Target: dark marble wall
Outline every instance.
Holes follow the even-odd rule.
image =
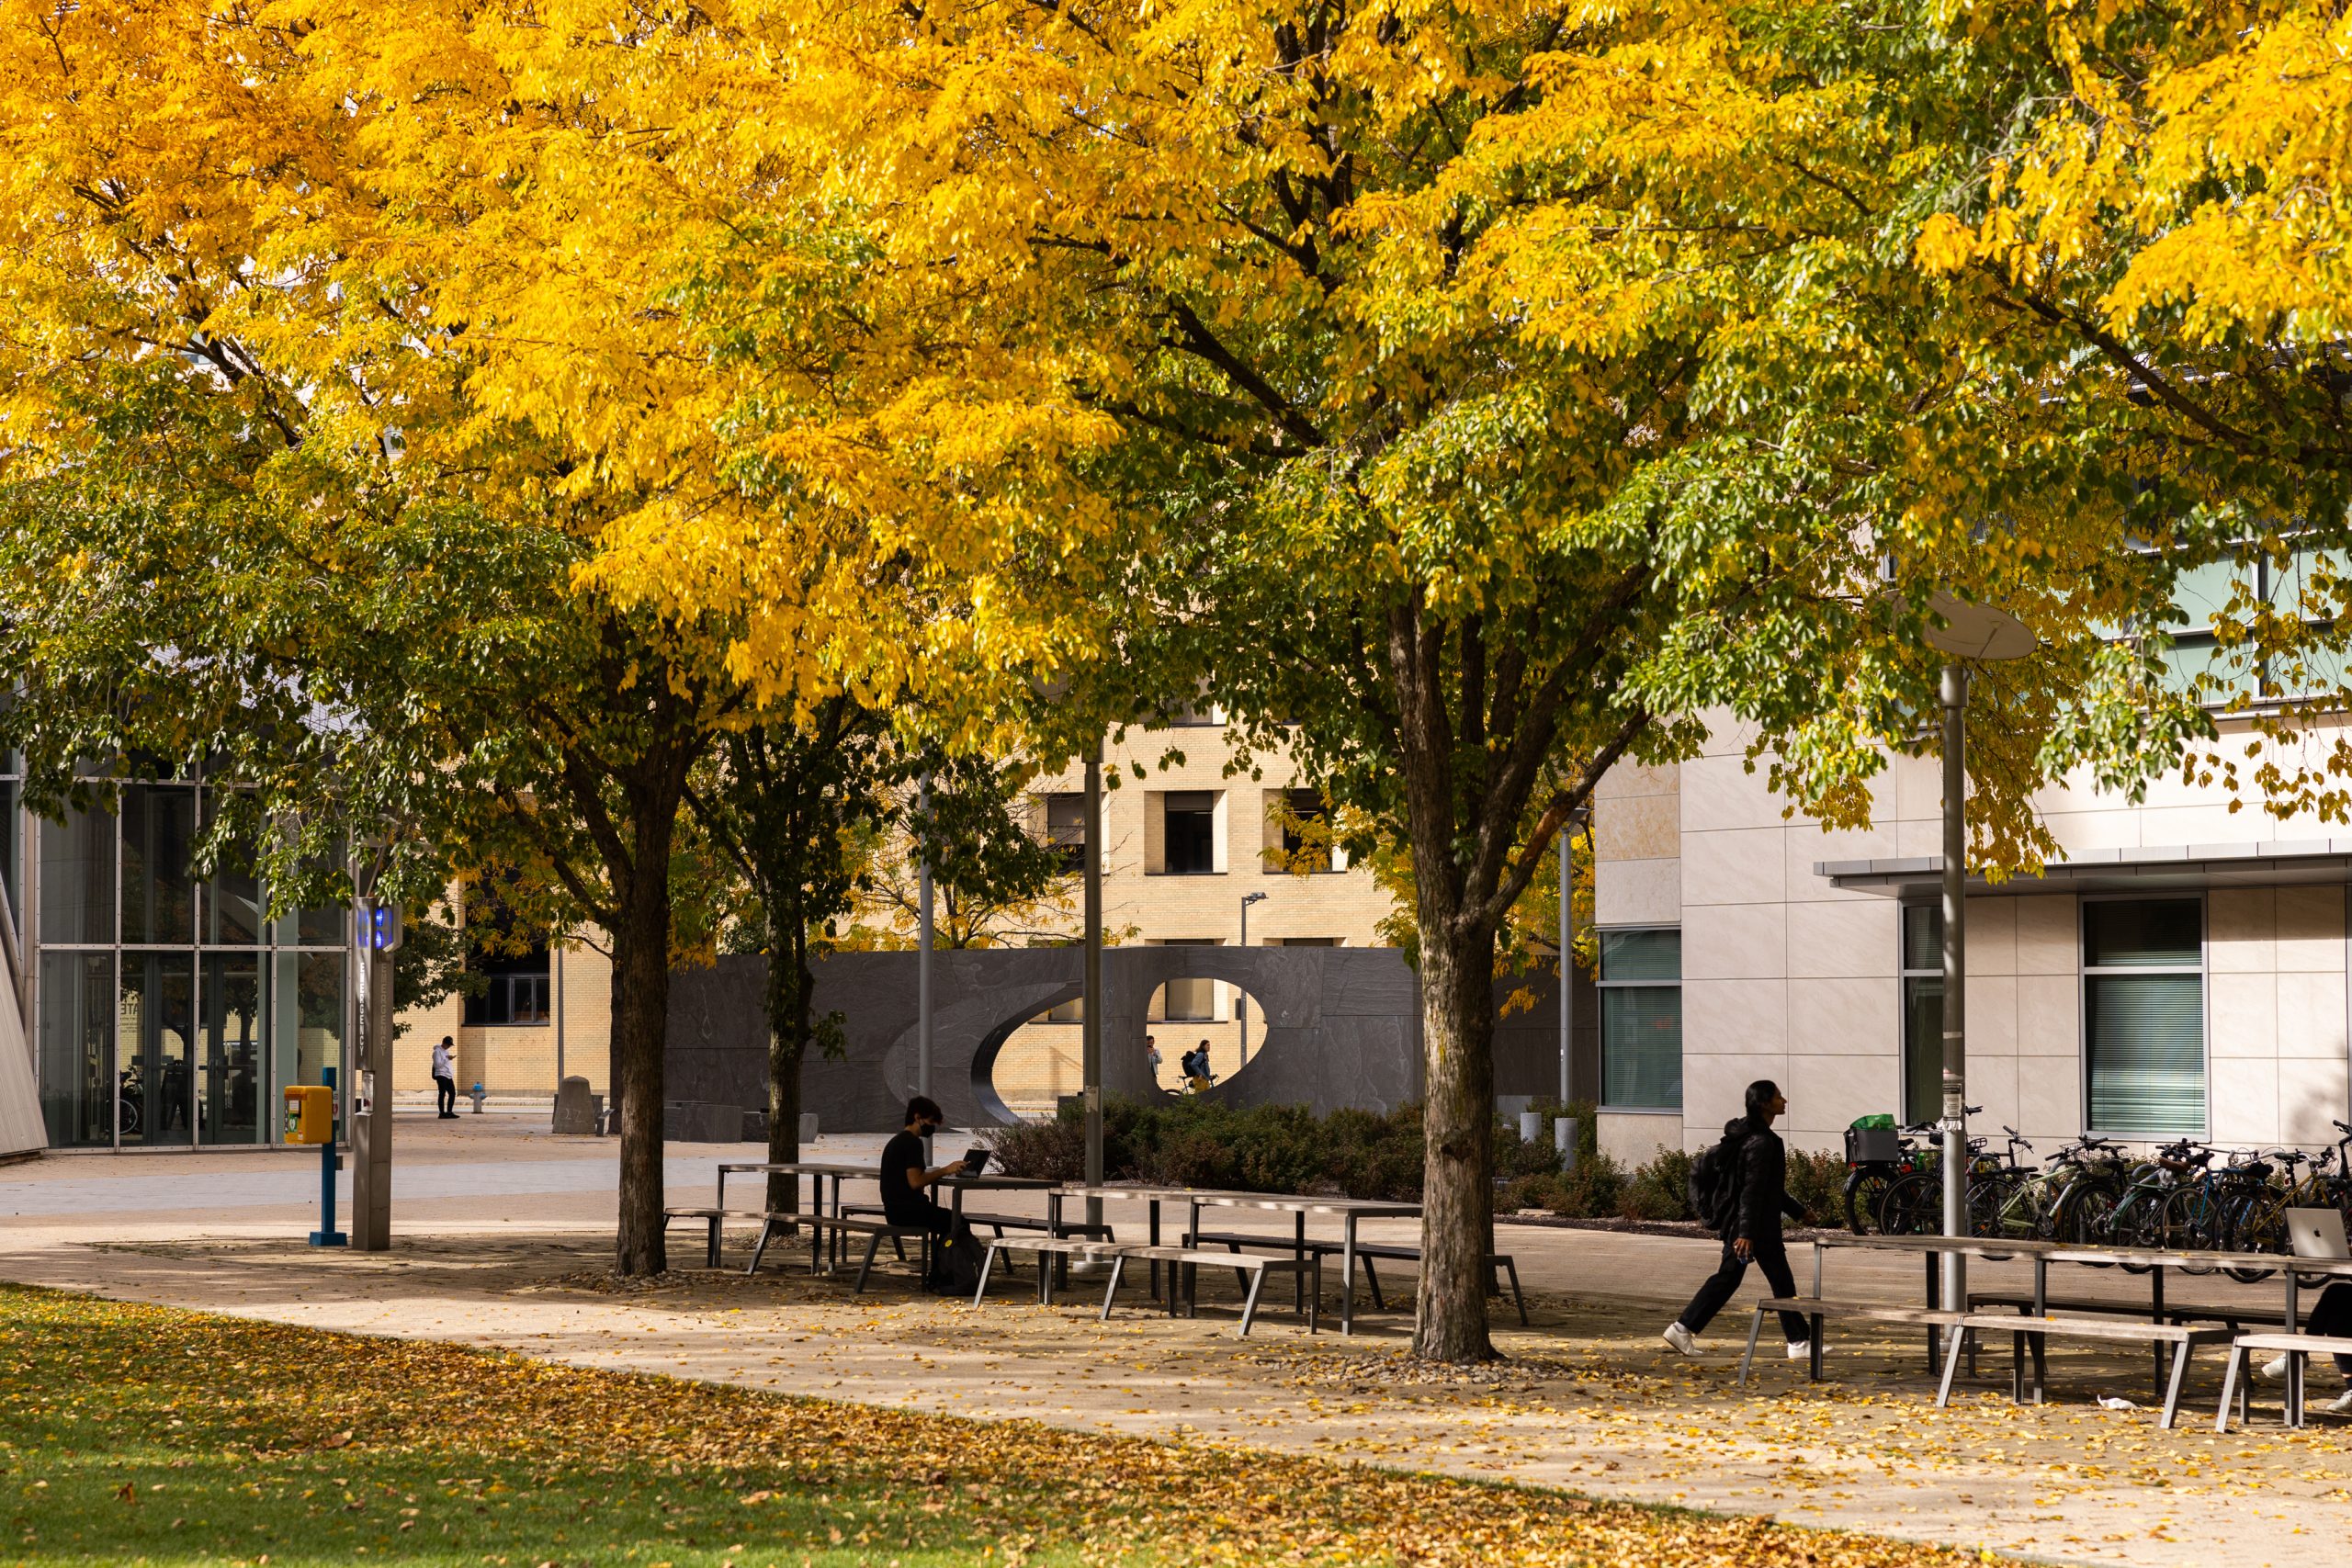
[[[1345,1106],[1385,1110],[1417,1097],[1421,1083],[1416,979],[1395,949],[1169,947],[1115,948],[1103,953],[1105,1091],[1138,1098],[1154,1089],[1143,1054],[1147,1008],[1153,993],[1170,978],[1202,976],[1239,984],[1255,1001],[1250,1066],[1208,1092],[1232,1104],[1296,1103],[1322,1113]],[[934,1030],[932,1089],[952,1125],[986,1125],[1012,1120],[989,1082],[997,1053],[1013,1032],[1042,1010],[1081,995],[1083,953],[1075,948],[945,951],[933,955]],[[817,1010],[843,1014],[848,1048],[842,1058],[803,1064],[804,1105],[828,1132],[895,1130],[917,1080],[916,954],[896,952],[834,954],[818,964]],[[763,958],[738,956],[673,975],[664,1098],[673,1100],[764,1108],[766,1064]],[[1497,1093],[1549,1094],[1557,1083],[1557,1012],[1550,982],[1540,983],[1535,1009],[1498,1020]],[[1589,1028],[1590,990],[1579,987],[1578,1021]]]

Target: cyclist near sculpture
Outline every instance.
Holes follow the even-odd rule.
[[[1787,1110],[1787,1101],[1772,1080],[1757,1080],[1746,1090],[1747,1115],[1726,1124],[1723,1143],[1701,1157],[1700,1166],[1717,1190],[1696,1194],[1710,1201],[1701,1205],[1702,1216],[1714,1221],[1724,1243],[1721,1264],[1661,1337],[1679,1353],[1696,1354],[1695,1335],[1703,1330],[1736,1292],[1751,1261],[1760,1267],[1775,1295],[1785,1298],[1797,1294],[1781,1229],[1783,1215],[1802,1220],[1805,1213],[1786,1191],[1786,1147],[1770,1124]],[[1800,1314],[1781,1314],[1789,1358],[1804,1359],[1810,1350],[1810,1325]],[[1702,1179],[1694,1172],[1694,1190]]]

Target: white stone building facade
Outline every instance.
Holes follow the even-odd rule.
[[[2336,1119],[2352,1120],[2352,1073],[2347,1073],[2347,898],[2352,897],[2352,838],[2314,820],[2285,820],[2176,779],[2134,805],[2080,784],[2046,792],[2035,804],[2063,851],[2041,876],[1971,882],[1967,932],[1968,1096],[1979,1133],[2014,1125],[2046,1153],[2086,1130],[2143,1143],[2192,1135],[2226,1146],[2334,1145]],[[1606,779],[1595,809],[1596,919],[1602,936],[1602,1145],[1622,1158],[1642,1159],[1661,1145],[1702,1145],[1739,1110],[1744,1086],[1760,1077],[1781,1082],[1792,1105],[1785,1127],[1799,1146],[1832,1149],[1856,1117],[1888,1111],[1907,1122],[1934,1113],[1939,1057],[1939,762],[1898,756],[1880,780],[1871,829],[1825,832],[1773,795],[1738,726],[1721,722],[1701,757],[1662,768],[1620,767]]]

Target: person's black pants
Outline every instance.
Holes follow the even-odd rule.
[[[456,1089],[454,1078],[446,1077],[435,1077],[437,1113],[445,1115],[455,1115]]]
[[[2317,1336],[2335,1337],[2352,1335],[2352,1282],[2338,1282],[2328,1285],[2314,1304],[2302,1327],[2303,1332]],[[2337,1371],[2352,1378],[2352,1356],[2339,1355],[2334,1357]]]
[[[969,1225],[960,1221],[952,1209],[922,1198],[920,1208],[903,1207],[895,1213],[886,1213],[886,1218],[891,1225],[927,1230],[932,1239],[931,1255],[931,1274],[934,1283],[945,1280],[944,1258],[940,1244],[953,1236],[962,1246],[977,1248],[977,1243]]]
[[[1734,1295],[1747,1269],[1749,1260],[1742,1259],[1726,1239],[1718,1269],[1701,1287],[1677,1321],[1693,1334],[1701,1333]],[[1777,1235],[1752,1242],[1752,1261],[1759,1267],[1775,1295],[1785,1298],[1797,1294],[1783,1240]],[[1786,1340],[1794,1344],[1810,1339],[1809,1320],[1795,1313],[1779,1314]]]

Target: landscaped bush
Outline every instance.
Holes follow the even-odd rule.
[[[1688,1186],[1692,1156],[1683,1149],[1661,1148],[1653,1159],[1636,1168],[1623,1185],[1619,1210],[1626,1219],[1648,1222],[1687,1221],[1692,1218],[1688,1203]]]
[[[1786,1156],[1786,1184],[1790,1193],[1804,1208],[1810,1223],[1835,1227],[1843,1213],[1843,1190],[1849,1169],[1841,1155],[1803,1151],[1792,1148]]]

